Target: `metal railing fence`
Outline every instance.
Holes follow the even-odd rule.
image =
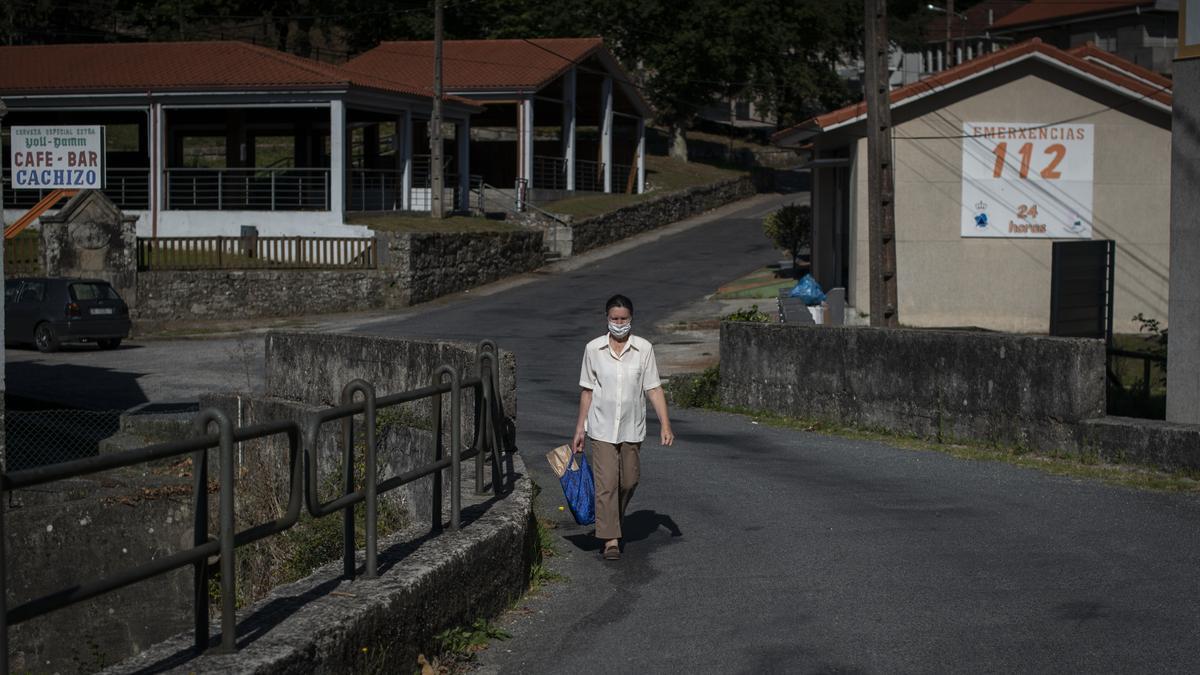
[[[634,166],[624,164],[612,163],[612,193],[636,193],[637,191],[635,183],[636,177],[634,170]]]
[[[221,643],[213,649],[221,653],[236,652],[236,549],[287,530],[298,522],[302,503],[313,518],[344,512],[343,548],[344,574],[350,581],[356,577],[354,527],[356,505],[364,504],[366,511],[365,579],[378,576],[378,496],[423,478],[432,477],[431,525],[434,532],[443,530],[442,471],[450,470],[450,531],[460,528],[462,461],[475,458],[475,492],[485,493],[484,464],[490,458],[493,494],[500,494],[503,479],[509,488],[513,475],[504,478],[501,456],[508,453],[499,383],[499,349],[488,339],[477,345],[476,376],[465,378],[449,364],[440,366],[427,387],[377,397],[374,386],[358,378],[344,386],[340,405],[310,414],[304,427],[292,420],[235,428],[225,414],[213,408],[199,412],[194,421],[196,437],[42,467],[2,472],[0,480],[0,542],[0,673],[8,674],[9,627],[121,588],[190,565],[193,569],[194,646],[198,652],[209,648],[210,556],[219,556]],[[191,456],[193,471],[193,547],[126,568],[98,580],[84,581],[9,608],[8,603],[7,553],[4,534],[7,505],[14,491],[162,459]],[[235,443],[280,436],[287,437],[290,478],[287,509],[281,518],[235,531]],[[434,461],[377,483],[375,432],[379,410],[426,398],[432,402]],[[323,503],[318,496],[318,444],[322,424],[341,420],[342,495]],[[218,500],[218,525],[215,537],[210,537],[208,459],[210,449],[219,453]],[[361,415],[366,437],[364,486],[356,490],[354,420]],[[470,446],[462,446],[462,392],[474,391],[474,435]],[[448,420],[450,441],[449,457],[443,443],[442,400],[447,393],[451,398]]]
[[[101,191],[120,208],[130,210],[143,210],[149,208],[149,168],[106,168],[105,173],[105,186]],[[5,171],[3,179],[3,201],[5,209],[29,209],[39,202],[43,197],[53,191],[53,188],[32,190],[25,189],[17,190],[12,189],[9,172]]]
[[[173,237],[139,238],[137,242],[138,267],[144,271],[222,269],[374,269],[378,266],[376,239],[368,237],[216,237]]]
[[[580,191],[587,191],[604,192],[604,163],[590,160],[575,159],[575,190]]]
[[[166,209],[179,210],[329,210],[330,170],[326,168],[284,168],[170,168],[165,170],[167,190]]]
[[[532,187],[540,189],[567,190],[567,161],[563,158],[535,155],[533,159],[533,174]]]

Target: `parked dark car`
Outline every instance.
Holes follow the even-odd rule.
[[[130,332],[129,308],[107,281],[97,279],[55,278],[11,278],[5,282],[5,343],[31,343],[41,352],[54,352],[65,342],[93,342],[103,349],[115,349]]]

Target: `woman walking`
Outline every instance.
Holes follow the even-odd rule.
[[[615,295],[606,302],[607,333],[589,342],[585,348],[580,377],[581,397],[573,446],[574,452],[584,452],[584,437],[590,438],[595,487],[596,537],[603,541],[603,559],[619,561],[622,518],[639,480],[640,467],[639,452],[645,436],[646,398],[650,400],[660,421],[662,446],[672,446],[674,437],[651,343],[632,334],[633,302],[623,295]]]

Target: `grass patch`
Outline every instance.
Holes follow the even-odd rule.
[[[641,194],[590,194],[539,204],[539,208],[555,214],[568,215],[578,220],[599,215],[626,206],[638,203],[662,194],[686,188],[711,184],[726,179],[746,175],[744,171],[727,169],[699,162],[684,162],[661,156],[647,155],[647,174],[648,192]]]
[[[779,277],[775,270],[769,267],[764,267],[719,287],[712,298],[721,300],[730,299],[777,299],[779,288],[789,288],[795,284],[796,280],[790,277]]]
[[[512,222],[473,216],[450,216],[439,221],[427,216],[405,213],[359,213],[347,213],[346,220],[347,224],[365,225],[376,231],[395,233],[467,233],[524,231],[528,228]]]
[[[1144,466],[1104,463],[1093,455],[1075,456],[1036,453],[1027,448],[958,441],[939,442],[885,431],[860,429],[831,424],[818,420],[794,418],[777,414],[738,408],[715,407],[709,409],[745,416],[756,422],[770,426],[842,437],[850,439],[872,441],[906,449],[943,453],[959,459],[1000,462],[1019,467],[1038,470],[1055,475],[1084,479],[1099,480],[1109,484],[1138,489],[1182,493],[1200,492],[1200,473],[1188,471],[1169,473]]]
[[[670,378],[665,388],[673,403],[681,407],[695,407],[744,416],[757,423],[774,427],[875,442],[912,450],[936,452],[967,460],[1000,462],[1023,468],[1039,470],[1054,475],[1102,481],[1108,484],[1137,489],[1179,493],[1200,493],[1200,472],[1192,471],[1167,472],[1140,465],[1107,463],[1093,454],[1050,454],[1034,452],[1027,448],[957,440],[938,441],[884,430],[863,429],[834,424],[822,420],[797,418],[764,411],[721,406],[719,400],[719,366],[713,366],[702,373],[693,375],[678,375]]]

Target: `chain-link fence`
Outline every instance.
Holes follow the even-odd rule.
[[[101,442],[117,434],[120,426],[120,411],[93,411],[70,409],[33,411],[7,410],[5,417],[6,470],[19,470],[94,456],[99,453]]]

